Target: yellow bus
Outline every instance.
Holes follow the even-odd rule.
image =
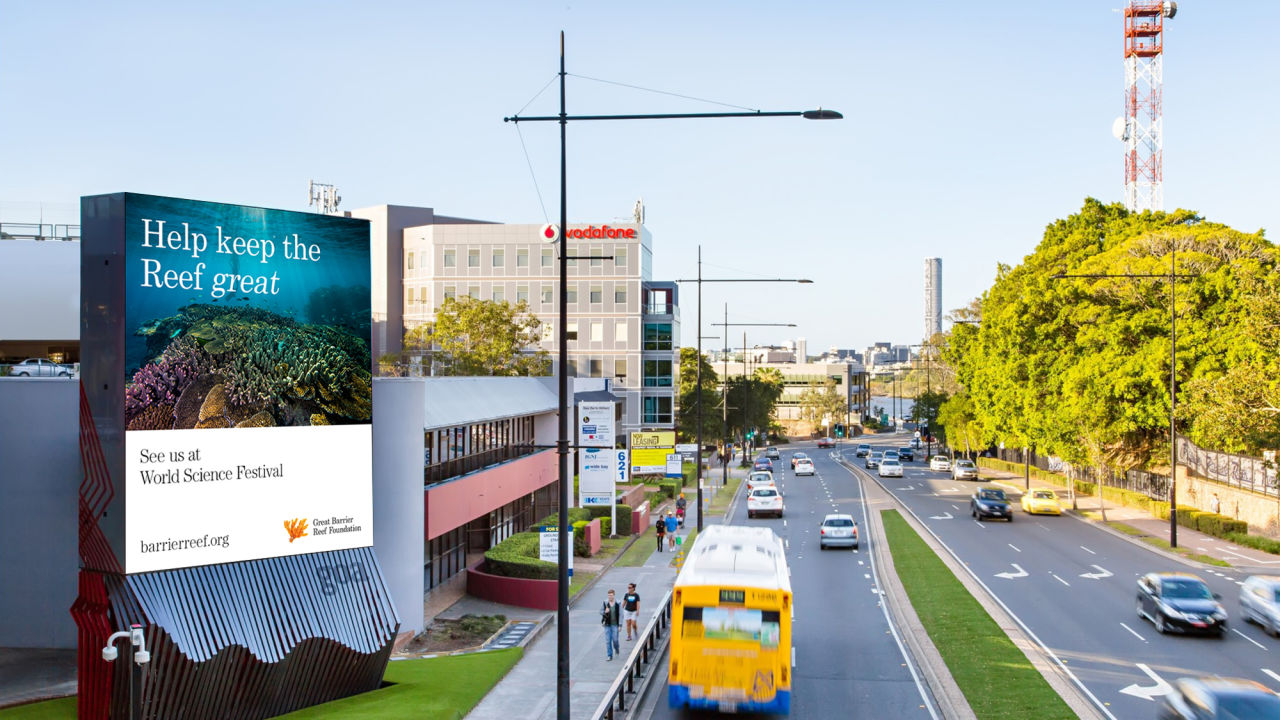
[[[791,697],[791,642],[792,596],[783,543],[770,528],[710,525],[698,535],[673,585],[668,702],[672,708],[708,709],[729,712],[789,713]]]

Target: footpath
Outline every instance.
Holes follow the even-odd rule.
[[[641,598],[637,622],[641,631],[657,613],[660,599],[673,587],[677,571],[672,564],[683,544],[657,553],[656,537],[651,529],[635,540],[653,550],[643,565],[637,567],[612,565],[606,569],[570,602],[569,618],[571,718],[590,718],[619,674],[638,639],[627,640],[625,628],[620,631],[620,652],[615,654],[612,662],[606,660],[605,632],[600,623],[600,608],[611,588],[620,603],[629,583],[634,583]],[[542,633],[526,647],[524,656],[467,716],[467,720],[549,720],[556,716],[557,638],[555,613],[541,613],[548,618]],[[685,527],[677,532],[683,543],[696,526],[695,491],[685,490],[686,496],[690,501]],[[526,616],[535,611],[487,605],[482,612]],[[471,612],[466,605],[473,599],[465,598],[450,609],[450,615]],[[719,485],[720,473],[717,468],[712,478],[710,471],[704,477],[704,483]],[[746,470],[731,468],[732,477],[742,477]],[[703,507],[710,506],[709,492]],[[704,525],[712,522],[704,513]]]
[[[1167,542],[1170,528],[1169,521],[1159,519],[1140,509],[1101,501],[1097,495],[1075,495],[1075,509],[1071,507],[1071,498],[1063,487],[1031,477],[1030,489],[1048,489],[1056,492],[1064,512],[1093,523],[1112,533],[1162,552],[1174,559],[1200,567],[1204,564],[1152,544],[1143,542],[1144,537]],[[1247,547],[1179,525],[1177,531],[1179,548],[1200,554],[1242,569],[1253,569],[1270,573],[1280,573],[1280,556]],[[980,471],[980,477],[1006,489],[1021,494],[1027,490],[1025,475],[983,467]],[[1140,531],[1140,535],[1125,534],[1102,523],[1102,512],[1105,507],[1106,521],[1122,523]]]

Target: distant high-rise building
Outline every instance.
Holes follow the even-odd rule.
[[[926,258],[924,276],[924,339],[928,340],[942,331],[942,258]]]

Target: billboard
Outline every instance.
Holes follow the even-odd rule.
[[[613,448],[615,432],[615,403],[611,401],[579,401],[578,406],[578,417],[579,426],[578,447]]]
[[[594,506],[608,506],[614,503],[617,484],[626,483],[628,464],[628,451],[624,449],[600,449],[591,448],[582,450],[580,457],[579,480],[579,505],[583,507]]]
[[[666,466],[666,457],[675,448],[675,431],[655,431],[653,432],[632,432],[630,437],[631,459],[631,475],[637,475],[656,474],[661,475],[665,474]]]
[[[123,546],[124,571],[131,573],[372,546],[372,485],[371,278],[369,225],[364,220],[126,193],[85,199],[82,317],[86,386],[109,465],[122,473],[114,484],[123,519],[107,529],[108,539]],[[109,442],[115,422],[122,432]]]

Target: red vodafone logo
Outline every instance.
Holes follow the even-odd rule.
[[[556,242],[560,236],[560,231],[557,225],[548,223],[541,228],[541,238],[546,242]]]
[[[599,227],[591,225],[585,228],[570,228],[567,233],[567,237],[574,239],[636,239],[637,231],[633,228],[616,228],[605,225]]]

